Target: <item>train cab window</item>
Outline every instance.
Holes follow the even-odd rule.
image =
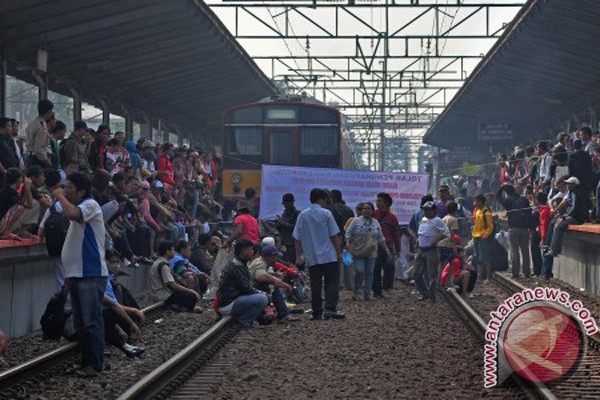
[[[240,155],[247,155],[252,156],[261,155],[263,147],[262,136],[262,129],[253,127],[236,127],[234,131],[232,144],[235,146],[236,153]]]
[[[334,127],[304,127],[301,129],[300,140],[300,154],[308,156],[335,155],[338,151],[338,134],[339,136],[338,128]]]
[[[338,113],[332,110],[324,108],[314,107],[301,107],[301,123],[308,124],[338,124]]]

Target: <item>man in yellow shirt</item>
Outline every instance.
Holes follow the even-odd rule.
[[[491,273],[490,266],[490,256],[489,256],[491,240],[493,240],[493,236],[494,226],[492,214],[485,203],[485,195],[477,195],[474,200],[475,211],[474,214],[474,224],[472,234],[474,241],[474,263],[480,275],[481,279],[485,282]]]

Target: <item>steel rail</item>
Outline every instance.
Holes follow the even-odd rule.
[[[202,366],[194,364],[198,361],[199,354],[208,351],[208,359],[212,357],[218,350],[219,344],[223,344],[222,339],[233,326],[233,319],[228,316],[219,321],[197,339],[182,350],[132,386],[119,396],[117,400],[126,400],[141,399],[145,400],[159,396],[161,392],[165,391],[169,393],[175,390],[191,377]],[[217,349],[211,349],[213,347],[217,347]]]
[[[503,274],[495,273],[491,279],[496,285],[500,287],[504,290],[511,295],[518,292],[521,292],[526,289],[530,289],[520,283],[511,278]],[[600,333],[596,333],[587,337],[588,339],[588,346],[595,350],[600,352]]]
[[[18,385],[22,382],[32,378],[76,355],[79,348],[79,342],[71,342],[51,351],[36,357],[23,363],[8,369],[0,373],[0,397],[3,397],[6,391]],[[145,314],[150,314],[155,312],[163,306],[163,302],[158,302],[142,309]]]
[[[474,334],[476,338],[482,342],[485,341],[485,333],[487,329],[487,324],[479,314],[459,295],[455,289],[449,289],[448,291],[442,290],[442,294],[453,310],[455,311]],[[548,400],[557,400],[557,398],[544,384],[534,384],[525,380],[517,375],[513,374],[510,379],[530,398]]]

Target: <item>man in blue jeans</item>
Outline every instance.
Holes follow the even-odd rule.
[[[337,310],[339,295],[339,264],[341,260],[341,240],[339,236],[339,228],[331,212],[324,206],[329,195],[322,189],[315,188],[311,190],[310,196],[311,206],[299,214],[293,233],[298,265],[306,263],[308,267],[310,279],[312,300],[312,320],[317,321],[323,318],[345,319],[345,315]],[[323,303],[322,296],[323,280],[325,292],[325,312],[323,312]]]
[[[64,214],[71,220],[62,252],[62,260],[71,298],[75,328],[78,334],[82,356],[82,364],[78,374],[85,377],[92,377],[97,375],[103,370],[104,340],[103,297],[105,292],[108,270],[105,261],[105,242],[106,232],[101,208],[97,202],[91,198],[91,181],[88,176],[82,173],[76,172],[68,176],[64,194],[61,188],[54,189],[53,194],[60,203]]]
[[[251,240],[245,239],[238,239],[234,246],[234,258],[224,269],[221,276],[217,297],[218,311],[221,315],[233,315],[243,328],[250,328],[258,317],[268,304],[269,300],[266,294],[255,289],[252,285],[248,268],[247,263],[254,258],[255,250],[254,244]]]

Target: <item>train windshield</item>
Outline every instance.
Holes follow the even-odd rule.
[[[234,133],[234,139],[232,148],[237,154],[251,156],[261,155],[263,147],[262,141],[263,133],[261,128],[257,127],[236,127]]]
[[[302,127],[300,137],[300,154],[306,156],[333,155],[337,154],[338,150],[338,137],[339,135],[337,127]]]

